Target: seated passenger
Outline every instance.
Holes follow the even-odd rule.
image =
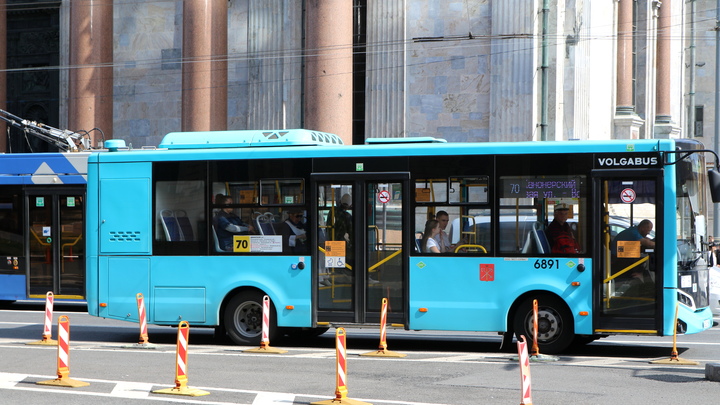
[[[611,246],[612,258],[611,256],[613,274],[621,271],[631,266],[635,266],[619,278],[628,278],[637,283],[653,283],[650,273],[649,259],[640,263],[641,260],[647,256],[646,249],[653,250],[655,246],[655,241],[647,237],[653,228],[653,222],[644,218],[637,226],[633,226],[624,230],[617,235],[612,242]],[[626,252],[619,252],[618,242],[638,242],[638,249],[630,255]]]
[[[421,241],[421,246],[423,249],[423,253],[441,253],[437,241],[433,238],[440,233],[441,229],[439,221],[435,220],[430,220],[426,222],[425,229],[423,233],[423,237]]]
[[[233,235],[240,234],[248,234],[253,231],[253,227],[244,223],[242,219],[236,215],[231,207],[226,207],[218,210],[213,219],[213,223],[220,247],[225,251],[233,251]],[[216,198],[216,204],[228,205],[233,203],[232,198],[228,196],[217,195]]]
[[[308,235],[303,221],[304,217],[304,211],[300,209],[295,209],[288,212],[288,219],[283,222],[280,234],[282,235],[283,243],[283,254],[308,254]]]
[[[567,253],[574,254],[580,252],[579,246],[575,238],[571,227],[567,222],[569,214],[569,206],[566,204],[556,204],[554,212],[554,218],[548,227],[547,234],[551,248],[551,253]]]

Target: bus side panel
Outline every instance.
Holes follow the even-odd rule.
[[[100,262],[107,265],[106,271],[100,271],[104,276],[102,286],[108,287],[100,289],[107,292],[107,317],[117,319],[138,322],[137,294],[141,292],[145,298],[149,295],[150,263],[150,257],[108,257]],[[146,301],[146,311],[148,310]]]
[[[98,217],[92,219],[97,221],[98,247],[103,254],[132,254],[149,255],[151,251],[152,226],[151,213],[152,209],[150,177],[151,163],[119,163],[117,164],[103,164],[98,174],[100,180],[99,184],[98,197],[99,208]]]
[[[98,164],[88,163],[88,180],[86,195],[87,200],[86,209],[85,233],[86,249],[86,290],[85,294],[88,308],[88,314],[96,316],[100,316],[99,297],[99,272],[99,242],[98,238],[99,220],[99,198],[98,200],[99,186],[97,181],[98,175]]]
[[[180,316],[191,323],[188,317],[194,317],[194,324],[213,326],[218,325],[222,317],[220,309],[224,299],[236,288],[247,287],[254,287],[268,295],[277,309],[277,326],[294,327],[310,327],[312,319],[311,314],[311,263],[309,257],[303,257],[306,265],[302,271],[296,266],[300,257],[275,256],[267,257],[254,256],[212,257],[174,256],[153,256],[151,266],[150,287],[152,294],[147,301],[149,322],[160,324],[176,324]],[[203,315],[198,313],[198,307],[204,307]],[[294,307],[291,311],[287,306]]]
[[[8,300],[12,301],[26,299],[26,275],[16,275],[0,274],[0,285],[2,288],[0,291],[0,300]]]
[[[592,313],[591,264],[589,259],[583,260],[587,269],[583,272],[576,270],[580,260],[575,258],[454,258],[429,256],[410,258],[410,285],[409,330],[506,331],[509,311],[516,298],[528,291],[538,290],[552,292],[559,296],[567,303],[574,318],[576,334],[592,334],[592,320],[590,316],[578,316],[579,310]],[[571,286],[573,281],[578,281],[581,285]],[[427,308],[427,312],[420,312],[419,308]]]

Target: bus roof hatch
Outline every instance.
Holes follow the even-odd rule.
[[[220,131],[178,132],[169,133],[164,137],[159,146],[160,148],[175,149],[197,149],[251,147],[272,146],[309,146],[332,145],[343,145],[342,139],[334,134],[304,129],[290,129],[286,130],[254,130]]]

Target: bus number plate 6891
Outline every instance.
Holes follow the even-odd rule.
[[[534,262],[534,268],[537,269],[559,269],[559,260],[557,259],[539,259]]]

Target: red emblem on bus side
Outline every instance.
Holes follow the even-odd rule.
[[[494,264],[480,264],[480,281],[494,281]]]

